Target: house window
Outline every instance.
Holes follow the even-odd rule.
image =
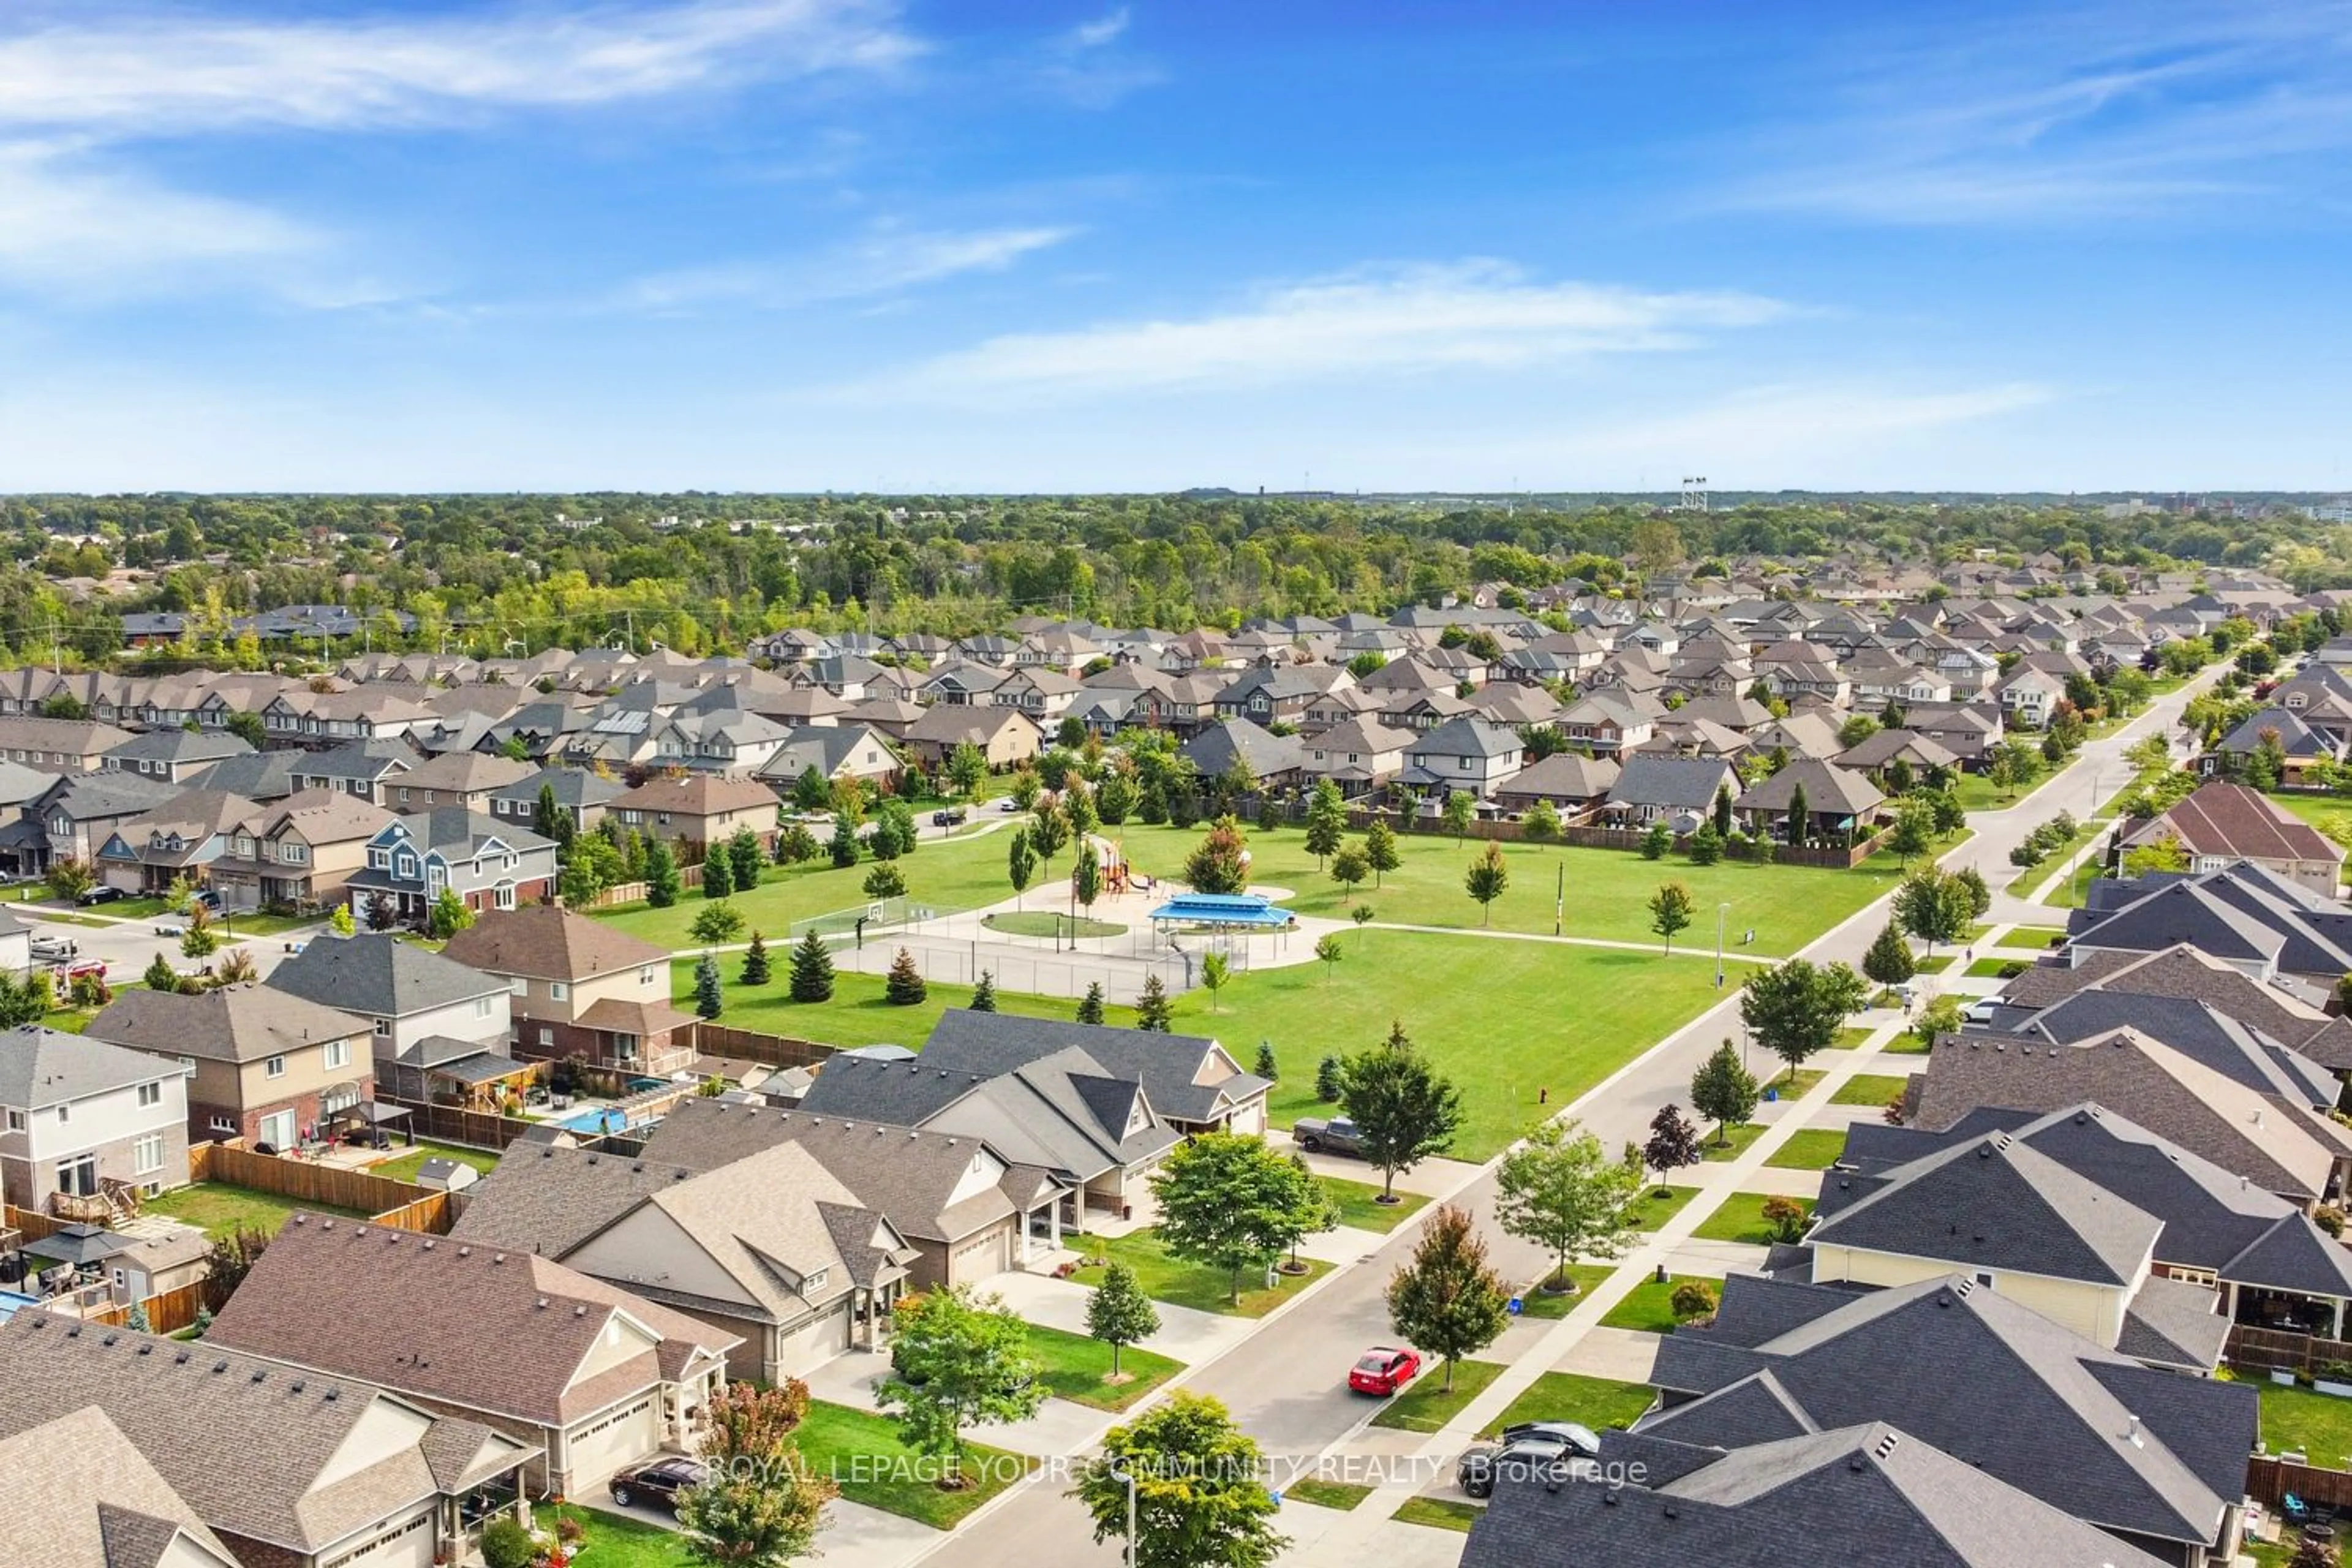
[[[402,879],[415,879],[418,873],[417,862],[414,855],[404,852],[397,857],[395,874]]]
[[[499,910],[510,910],[516,908],[517,899],[515,883],[501,880],[496,887],[494,902]]]
[[[139,1138],[133,1142],[133,1173],[137,1175],[151,1175],[162,1170],[164,1157],[164,1138],[160,1134],[149,1134]]]
[[[550,981],[549,985],[549,994],[551,1000],[561,1002],[568,1000],[569,994],[569,984],[562,981]]]
[[[541,1026],[538,1030],[538,1044],[542,1047],[551,1047],[553,1041],[551,1026]]]
[[[390,853],[386,848],[372,847],[369,851],[369,866],[374,869],[388,869],[390,866]]]
[[[268,1058],[265,1063],[265,1077],[270,1079],[283,1078],[287,1070],[285,1057],[274,1056]]]
[[[639,972],[639,982],[641,985],[646,985],[655,984],[656,971],[652,966],[648,965],[641,968]]]
[[[279,858],[285,863],[290,865],[301,865],[307,862],[307,846],[293,842],[282,842],[278,847]]]
[[[61,1124],[70,1121],[70,1105],[61,1103],[58,1108],[58,1121]]]
[[[530,983],[527,977],[517,976],[510,979],[509,989],[512,995],[528,997],[529,994]]]
[[[388,1037],[392,1032],[392,1020],[385,1017],[378,1017],[373,1020],[373,1034],[379,1037]]]
[[[25,1112],[20,1110],[12,1108],[6,1111],[5,1127],[7,1131],[19,1132],[24,1131],[26,1126]]]
[[[342,1068],[348,1065],[350,1058],[350,1046],[348,1040],[330,1040],[324,1044],[322,1055],[324,1068],[330,1070]]]
[[[478,997],[474,1000],[474,1015],[478,1019],[490,1016],[492,1010],[492,1003],[489,997]]]
[[[152,1082],[139,1085],[136,1091],[136,1104],[142,1108],[157,1106],[162,1099],[160,1082]]]

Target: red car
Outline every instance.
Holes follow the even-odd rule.
[[[1423,1369],[1421,1354],[1409,1348],[1377,1346],[1366,1352],[1351,1368],[1348,1382],[1352,1392],[1385,1396],[1397,1393]]]

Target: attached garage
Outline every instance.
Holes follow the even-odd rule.
[[[799,1376],[848,1347],[850,1324],[849,1300],[845,1298],[835,1306],[794,1327],[776,1331],[774,1362],[779,1376]]]
[[[565,1436],[565,1490],[575,1496],[621,1468],[650,1456],[661,1448],[661,1422],[658,1393],[649,1392],[572,1427]]]
[[[1012,1250],[1015,1231],[1009,1222],[964,1242],[956,1248],[950,1266],[950,1282],[959,1284],[974,1283],[1004,1272],[1013,1266]]]
[[[434,1562],[436,1542],[436,1510],[429,1509],[392,1528],[372,1541],[351,1551],[321,1559],[321,1568],[429,1568]]]

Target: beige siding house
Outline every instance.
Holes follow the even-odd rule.
[[[668,951],[557,906],[544,905],[489,914],[451,940],[443,955],[509,984],[514,1055],[523,1059],[566,1058],[620,1070],[666,1077],[690,1068],[694,1058],[693,1017],[670,1004]]]
[[[194,994],[128,988],[91,1020],[85,1036],[163,1058],[186,1068],[188,1131],[192,1141],[236,1139],[280,1152],[328,1141],[337,1121],[372,1096],[373,1070],[370,1025],[361,1017],[250,983]]]

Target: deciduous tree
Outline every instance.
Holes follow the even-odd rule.
[[[1572,1122],[1548,1121],[1538,1125],[1521,1144],[1506,1154],[1496,1170],[1496,1215],[1506,1233],[1549,1249],[1555,1257],[1554,1287],[1570,1289],[1568,1265],[1580,1256],[1610,1258],[1622,1255],[1633,1236],[1631,1208],[1642,1189],[1642,1171],[1612,1156],[1595,1134]]]
[[[1753,1113],[1761,1095],[1759,1084],[1741,1061],[1740,1054],[1730,1040],[1725,1039],[1694,1074],[1690,1088],[1694,1110],[1717,1125],[1717,1145],[1726,1145],[1729,1126],[1744,1124]]]
[[[1129,1479],[1137,1530],[1133,1568],[1268,1568],[1291,1542],[1273,1527],[1279,1505],[1264,1481],[1265,1461],[1257,1444],[1241,1431],[1219,1400],[1181,1389],[1132,1421],[1106,1433],[1103,1456],[1085,1466],[1070,1493],[1087,1508],[1097,1543],[1125,1539],[1129,1513]]]
[[[1665,952],[1670,954],[1674,936],[1691,925],[1695,917],[1695,901],[1688,887],[1677,881],[1670,881],[1662,885],[1647,902],[1652,920],[1651,930],[1663,938]]]
[[[1841,961],[1817,965],[1805,959],[1790,959],[1777,965],[1751,972],[1743,985],[1740,1007],[1742,1021],[1759,1043],[1788,1063],[1791,1074],[1811,1057],[1831,1047],[1848,1016],[1867,1003],[1867,990],[1860,975]]]
[[[1433,1068],[1412,1044],[1399,1020],[1383,1043],[1349,1058],[1343,1069],[1341,1104],[1360,1134],[1365,1159],[1383,1172],[1383,1202],[1393,1201],[1394,1175],[1450,1147],[1463,1119],[1460,1090]]]
[[[890,1415],[908,1447],[947,1462],[942,1488],[961,1489],[964,1433],[974,1426],[1025,1420],[1036,1413],[1049,1392],[1037,1377],[1042,1366],[1030,1350],[1027,1325],[996,1296],[975,1297],[967,1286],[939,1289],[899,1300],[893,1312],[892,1373],[875,1389],[876,1403]]]
[[[1486,1244],[1475,1233],[1468,1211],[1447,1204],[1440,1207],[1423,1228],[1410,1259],[1399,1267],[1388,1284],[1385,1296],[1393,1326],[1412,1345],[1440,1359],[1444,1368],[1444,1389],[1452,1390],[1454,1363],[1493,1344],[1509,1323],[1507,1307],[1510,1292],[1488,1262]]]

